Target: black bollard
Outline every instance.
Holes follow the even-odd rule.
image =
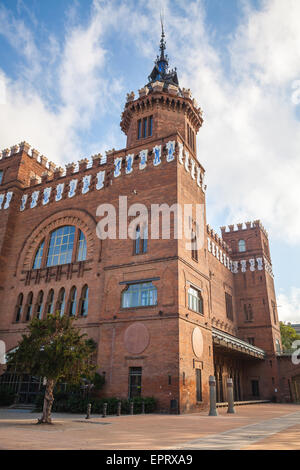
[[[216,381],[214,376],[210,376],[209,378],[210,396],[210,407],[209,416],[218,416],[218,414],[216,406]]]
[[[117,416],[120,416],[121,414],[121,408],[122,404],[120,400],[117,405]]]
[[[233,382],[232,378],[227,378],[227,386],[228,404],[228,408],[227,413],[232,414],[236,413],[235,412],[234,405],[233,386]]]
[[[106,403],[104,403],[103,406],[103,416],[101,417],[106,418],[107,414],[107,408],[108,404]]]
[[[91,405],[90,402],[87,406],[87,412],[86,419],[90,419],[91,409]]]
[[[133,415],[134,413],[134,404],[132,400],[130,403],[130,415]]]

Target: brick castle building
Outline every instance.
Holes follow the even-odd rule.
[[[179,87],[176,70],[169,71],[163,33],[158,57],[148,83],[135,99],[134,93],[128,93],[120,127],[127,137],[126,148],[66,165],[66,170],[57,167],[25,142],[3,151],[0,163],[0,339],[5,342],[7,351],[14,349],[34,315],[41,318],[58,310],[63,314],[78,317],[77,325],[97,343],[97,369],[105,377],[104,396],[131,397],[137,395],[157,397],[160,411],[192,412],[207,407],[209,398],[208,378],[214,374],[217,382],[217,402],[226,401],[226,377],[233,377],[235,400],[266,399],[293,401],[293,368],[285,373],[287,361],[281,354],[281,340],[267,231],[259,221],[221,227],[222,237],[206,224],[204,168],[197,158],[196,136],[203,123],[202,112],[188,90]],[[201,233],[204,241],[197,249],[187,250],[185,240],[174,238],[174,218],[171,214],[171,239],[153,238],[150,221],[134,225],[135,241],[127,237],[100,239],[97,233],[98,216],[97,209],[100,204],[110,204],[119,209],[119,196],[127,196],[128,207],[137,204],[192,205],[194,211],[189,221],[193,240]],[[0,381],[13,384],[19,392],[20,400],[30,401],[40,386],[39,378],[19,376],[6,371]],[[201,227],[196,221],[195,203],[205,208]]]

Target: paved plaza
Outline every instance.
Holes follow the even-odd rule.
[[[53,414],[53,425],[35,425],[40,413],[0,408],[0,450],[19,449],[67,449],[128,450],[133,449],[166,450],[170,449],[193,450],[203,449],[212,450],[259,450],[293,450],[300,449],[300,405],[284,404],[261,404],[246,406],[236,407],[236,414],[228,415],[225,408],[219,409],[219,417],[210,417],[205,413],[182,415],[163,415],[159,414],[128,416],[110,416],[103,418],[98,415],[91,415],[91,420],[86,420],[84,415],[78,415],[57,413]]]

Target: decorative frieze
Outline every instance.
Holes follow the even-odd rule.
[[[47,205],[49,202],[52,189],[53,188],[49,187],[44,189],[42,203],[43,205]]]
[[[148,159],[149,151],[148,149],[141,150],[138,155],[139,159],[137,168],[135,162],[135,157],[134,153],[123,156],[117,156],[113,161],[114,167],[113,172],[114,178],[125,176],[131,174],[135,171],[143,171],[149,164],[158,167],[162,164],[163,158],[169,163],[175,161],[177,155],[179,161],[187,170],[197,186],[203,189],[203,181],[204,175],[201,170],[196,161],[191,158],[188,152],[184,152],[184,147],[182,143],[178,143],[178,148],[176,148],[176,141],[172,140],[165,144],[163,153],[163,145],[156,145],[152,150],[151,160]],[[95,189],[99,190],[105,187],[106,170],[98,172],[95,176]],[[75,196],[78,189],[80,178],[69,180],[67,197],[71,198]],[[85,194],[89,192],[91,188],[92,174],[82,176],[81,193]],[[51,162],[49,162],[49,175],[54,171],[54,180],[61,178],[64,172],[63,168],[57,167]],[[59,202],[63,197],[63,192],[65,187],[65,183],[59,183],[54,190],[55,192],[54,201]],[[45,205],[50,202],[51,187],[43,189],[43,195],[42,204]],[[75,163],[70,163],[66,165],[66,176],[71,176],[75,171]],[[82,170],[86,171],[87,158],[79,161],[79,172]],[[24,211],[26,207],[26,200],[24,200],[20,207],[20,211]],[[101,155],[99,154],[93,157],[93,161],[99,161]],[[36,203],[31,201],[29,208],[36,208]],[[47,183],[46,171],[43,175],[43,183]],[[113,150],[106,152],[109,157],[116,151]],[[183,161],[183,153],[186,157]]]
[[[31,209],[37,206],[39,195],[40,191],[34,191],[31,196],[31,200],[30,207]]]
[[[62,184],[58,184],[56,188],[56,192],[55,201],[57,202],[61,200],[63,196],[64,187],[64,183],[60,183]]]

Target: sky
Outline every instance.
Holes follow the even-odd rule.
[[[279,317],[283,321],[300,323],[300,182],[300,0],[122,0],[0,0],[0,150],[25,140],[55,163],[63,165],[114,148],[125,148],[126,141],[119,126],[127,92],[137,91],[146,84],[158,51],[160,36],[160,13],[163,13],[170,67],[177,67],[180,86],[190,89],[204,112],[204,124],[197,137],[198,159],[206,170],[207,196],[207,222],[217,230],[224,225],[260,219],[269,233]]]

